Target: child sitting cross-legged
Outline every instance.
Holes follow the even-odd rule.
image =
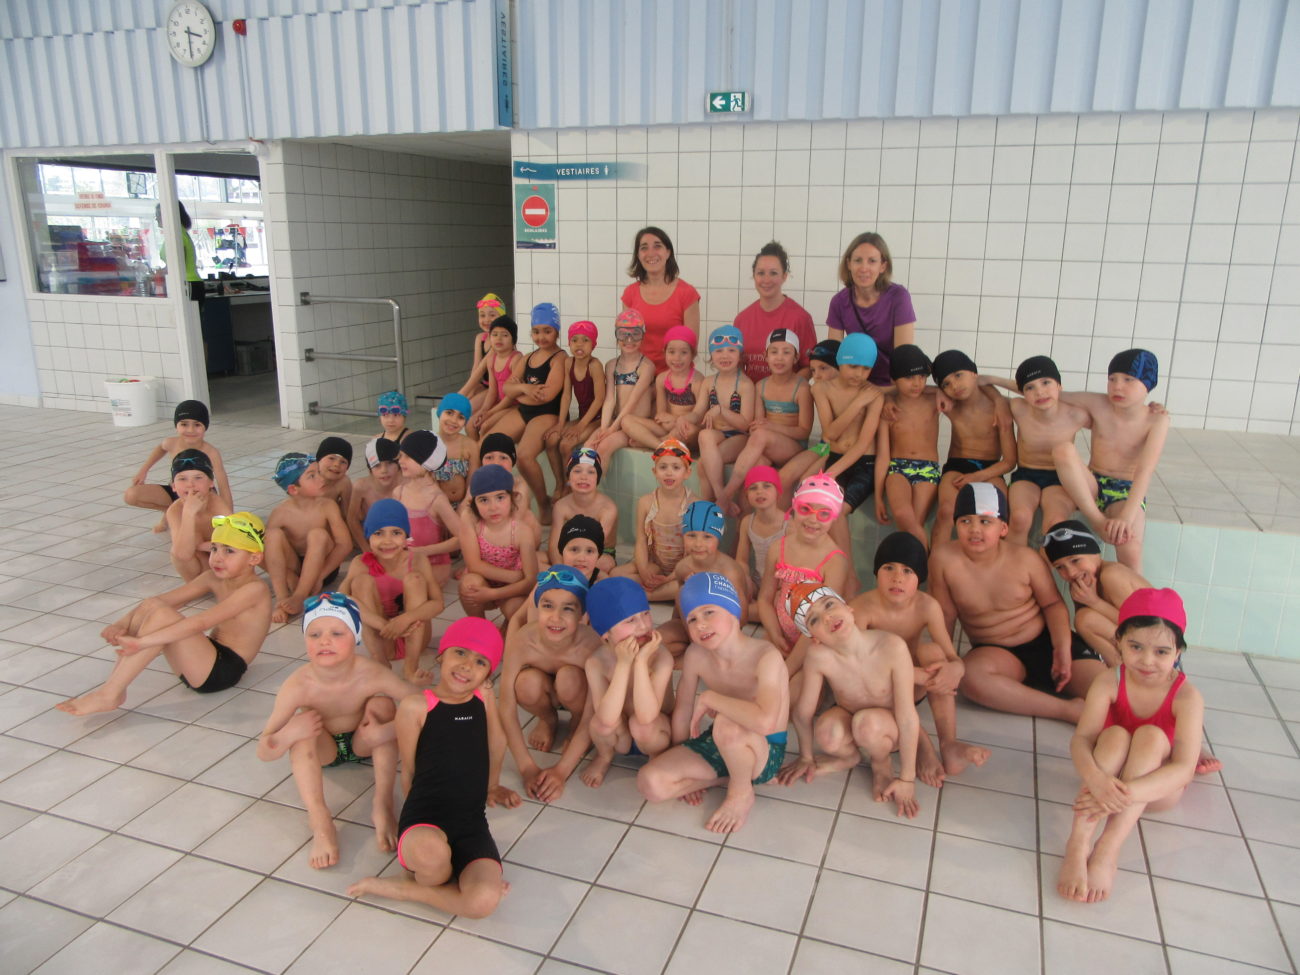
[[[170,553],[172,565],[184,580],[191,581],[207,569],[207,556],[211,549],[212,517],[232,514],[230,506],[224,497],[214,490],[213,471],[210,460],[202,451],[190,448],[177,453],[171,462],[172,490],[178,497],[167,510],[165,517],[171,538]]]
[[[362,631],[361,613],[355,602],[343,594],[332,592],[311,597],[305,605],[303,627],[308,662],[289,676],[277,693],[273,709],[259,740],[257,755],[264,761],[274,761],[289,751],[293,776],[308,816],[313,835],[309,863],[316,870],[336,865],[339,855],[337,833],[324,796],[323,768],[371,759],[375,778],[372,812],[378,850],[393,851],[397,838],[397,824],[392,805],[397,758],[393,720],[398,702],[417,689],[394,675],[388,666],[355,653]]]
[[[771,643],[742,634],[740,593],[723,575],[699,572],[682,587],[681,604],[691,639],[684,661],[671,722],[673,747],[647,763],[638,774],[638,789],[649,802],[682,798],[694,806],[702,802],[705,789],[726,783],[726,798],[705,824],[706,830],[725,834],[742,828],[755,801],[754,785],[769,781],[778,773],[784,756],[789,715],[789,679],[783,658]],[[710,728],[702,729],[703,718],[713,717]],[[702,682],[706,689],[696,696]]]
[[[128,686],[161,653],[183,684],[200,693],[213,693],[236,685],[260,649],[271,625],[271,593],[255,571],[263,552],[263,525],[258,516],[243,512],[213,519],[209,568],[194,579],[157,597],[146,598],[122,619],[104,628],[101,637],[118,648],[118,659],[106,682],[98,688],[55,706],[75,716],[116,709],[124,703]],[[207,596],[216,597],[216,604],[189,617],[181,615],[181,607]]]
[[[357,602],[363,621],[363,640],[373,660],[386,664],[404,659],[404,679],[418,686],[426,685],[433,676],[419,667],[420,657],[429,643],[431,622],[444,608],[444,599],[427,558],[409,551],[410,522],[405,507],[393,498],[379,500],[368,512],[364,526],[369,550],[351,562],[344,586]]]
[[[928,698],[941,745],[937,754],[926,732],[920,734],[917,768],[919,780],[936,788],[942,785],[945,775],[957,775],[970,764],[983,765],[990,755],[989,750],[957,740],[955,696],[965,669],[946,628],[941,604],[919,588],[928,577],[927,553],[924,544],[912,534],[898,530],[881,541],[875,553],[874,565],[877,587],[856,597],[850,604],[859,628],[890,632],[902,638],[912,655],[916,698]],[[928,631],[930,640],[922,643],[922,636]]]
[[[1204,700],[1177,666],[1185,647],[1186,614],[1180,597],[1173,589],[1137,589],[1120,608],[1116,633],[1122,664],[1093,680],[1069,749],[1082,783],[1074,805],[1074,818],[1058,880],[1058,893],[1071,900],[1095,902],[1107,899],[1115,879],[1121,847],[1143,813],[1168,809],[1179,801],[1194,775],[1202,738]],[[1093,840],[1099,820],[1104,824],[1100,836]]]
[[[814,584],[798,585],[791,596],[791,609],[801,632],[811,640],[802,671],[803,681],[792,713],[800,748],[799,758],[781,770],[780,781],[787,785],[825,773],[854,767],[860,761],[860,750],[867,753],[871,766],[875,802],[895,801],[897,815],[914,818],[920,808],[915,797],[916,765],[920,725],[913,698],[913,662],[902,638],[880,630],[861,630],[855,625],[854,612],[834,590]],[[812,722],[825,682],[831,689],[836,704]],[[900,774],[895,777],[891,756],[896,749],[900,755]],[[815,761],[814,742],[829,758]]]
[[[271,578],[276,600],[272,621],[282,623],[299,613],[306,598],[330,584],[352,547],[351,537],[337,504],[324,496],[325,484],[314,457],[298,453],[287,453],[280,458],[273,478],[289,497],[273,510],[268,522],[265,541],[267,569]]]
[[[654,628],[644,590],[629,578],[605,578],[592,587],[588,598],[593,627],[603,640],[599,648],[587,658],[585,669],[589,691],[589,733],[597,755],[580,776],[585,784],[593,788],[600,787],[615,755],[639,754],[654,758],[670,745],[670,723],[663,709],[673,670],[673,658],[662,645],[661,636]]]
[[[353,897],[368,895],[423,903],[446,913],[480,919],[492,913],[509,887],[502,877],[501,858],[484,814],[487,806],[517,807],[522,801],[516,793],[498,783],[505,745],[494,696],[485,686],[502,658],[502,639],[495,627],[481,619],[467,617],[453,623],[439,641],[439,680],[432,688],[405,698],[398,707],[395,723],[405,797],[398,826],[397,857],[406,872],[402,878],[368,877],[351,885],[346,893]]]
[[[363,532],[363,523],[371,505],[383,498],[391,498],[394,490],[400,481],[401,471],[399,462],[400,448],[396,442],[378,436],[365,444],[365,454],[369,475],[355,483],[347,514],[347,524],[356,547],[364,552],[367,547],[366,537]]]
[[[539,611],[536,622],[528,623],[512,633],[507,644],[500,685],[501,716],[507,742],[529,796],[546,803],[562,796],[565,785],[590,745],[586,716],[587,702],[586,661],[599,645],[599,636],[581,620],[587,609],[588,586],[586,577],[568,565],[555,565],[537,575],[533,598]],[[528,750],[549,751],[557,741],[559,722],[558,705],[570,711],[570,736],[556,765],[542,770]],[[525,745],[517,704],[538,718]]]
[[[781,483],[777,470],[769,466],[760,465],[752,468],[745,475],[744,496],[752,512],[741,519],[735,559],[749,574],[748,591],[755,596],[760,589],[770,546],[785,534],[787,522],[779,506]],[[760,617],[757,601],[751,601],[749,612],[751,618]]]

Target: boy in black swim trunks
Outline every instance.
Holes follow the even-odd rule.
[[[123,499],[126,504],[165,512],[178,496],[170,485],[152,485],[147,483],[148,472],[164,456],[174,456],[186,449],[197,449],[207,454],[214,472],[214,480],[219,491],[229,505],[234,505],[231,490],[220,452],[205,439],[210,420],[208,407],[198,400],[187,400],[178,404],[174,411],[175,436],[168,436],[153,449],[124,494]],[[160,534],[167,528],[165,517],[156,524],[153,531]]]
[[[484,687],[503,656],[501,633],[483,618],[467,617],[455,622],[439,641],[440,679],[431,689],[404,699],[397,709],[396,733],[402,766],[402,783],[406,798],[402,808],[396,853],[407,874],[401,878],[368,877],[348,887],[348,896],[370,895],[423,903],[444,912],[470,918],[482,918],[493,912],[508,888],[502,877],[501,859],[485,815],[485,806],[518,807],[522,801],[517,793],[498,784],[505,743],[494,695]]]
[[[782,654],[771,643],[743,635],[740,625],[741,595],[724,575],[700,572],[686,581],[679,598],[692,642],[685,653],[671,723],[671,738],[676,744],[644,766],[638,774],[638,789],[648,801],[665,801],[679,798],[698,806],[708,788],[726,783],[726,798],[704,825],[711,832],[728,833],[742,828],[755,801],[754,785],[773,779],[783,762],[789,717],[789,676]],[[701,721],[708,715],[714,716],[712,726],[702,732]],[[701,680],[707,689],[695,697]]]
[[[935,498],[941,475],[938,460],[938,424],[937,391],[926,384],[932,368],[930,360],[918,346],[908,344],[896,347],[890,361],[890,374],[896,388],[886,395],[887,408],[877,434],[877,458],[890,457],[887,470],[878,464],[875,470],[875,509],[878,522],[887,525],[886,494],[896,527],[913,535],[925,545],[927,541],[924,524]]]
[[[929,568],[930,594],[940,603],[949,632],[959,618],[973,648],[964,658],[965,672],[959,687],[968,698],[991,709],[1077,722],[1088,687],[1106,665],[1070,627],[1069,615],[1043,556],[1027,547],[1007,542],[1007,498],[989,483],[967,484],[959,491],[955,507],[957,541],[939,543],[931,553]]]
[[[254,571],[262,559],[262,522],[253,514],[244,512],[214,518],[208,569],[192,580],[157,597],[147,598],[120,620],[104,628],[101,637],[118,648],[118,660],[106,682],[94,690],[56,705],[61,710],[78,716],[114,709],[123,705],[129,684],[161,653],[184,684],[203,694],[224,690],[236,684],[260,649],[270,626],[271,593]],[[181,615],[180,608],[206,596],[216,597],[216,604],[189,617]]]
[[[324,794],[322,768],[371,759],[374,768],[375,782],[372,812],[378,850],[393,851],[397,840],[397,824],[393,808],[393,790],[398,756],[393,722],[398,702],[418,689],[395,675],[389,667],[355,653],[362,631],[361,614],[354,600],[339,593],[325,593],[306,600],[303,625],[308,662],[288,677],[277,693],[271,714],[259,740],[257,755],[264,761],[272,761],[289,752],[294,780],[307,811],[313,836],[309,862],[316,870],[336,865],[339,855],[337,833]]]
[[[933,381],[949,402],[946,409],[942,398],[939,405],[949,420],[951,433],[948,457],[942,468],[935,519],[931,534],[931,547],[952,538],[954,504],[957,493],[965,483],[988,482],[1005,491],[1004,477],[1015,468],[1017,461],[1015,430],[1007,400],[995,389],[979,385],[978,367],[969,356],[958,350],[946,350],[935,358],[932,371]]]
[[[1023,361],[1017,369],[1014,381],[992,377],[982,380],[1020,392],[1021,398],[1012,398],[1010,408],[1017,430],[1018,467],[1011,476],[1010,496],[1010,541],[1026,545],[1036,512],[1041,505],[1043,527],[1050,526],[1071,516],[1075,505],[1057,475],[1053,451],[1067,446],[1072,448],[1078,431],[1092,425],[1087,411],[1062,401],[1060,371],[1048,356],[1035,356]]]
[[[875,341],[863,333],[854,333],[843,338],[837,353],[838,373],[832,381],[813,384],[813,396],[826,447],[824,472],[837,480],[843,490],[846,512],[852,512],[870,497],[874,490],[875,440],[884,394],[868,380],[876,359],[878,351]]]

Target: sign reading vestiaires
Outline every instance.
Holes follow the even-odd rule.
[[[555,196],[554,183],[521,183],[514,186],[516,249],[556,249]]]
[[[629,165],[615,162],[588,162],[544,163],[516,160],[513,164],[513,176],[518,179],[539,180],[600,180],[626,178],[634,174],[629,172]]]
[[[748,91],[723,91],[721,92],[710,92],[707,99],[708,113],[745,113],[750,111],[750,101]]]
[[[512,96],[512,72],[510,42],[510,21],[508,0],[495,0],[493,7],[493,50],[497,88],[497,124],[508,128],[514,126]]]

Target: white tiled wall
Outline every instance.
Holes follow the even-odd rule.
[[[291,428],[322,426],[321,419],[307,416],[308,402],[372,410],[377,394],[395,386],[395,370],[390,364],[303,360],[303,349],[392,355],[392,311],[381,305],[298,305],[298,293],[355,297],[392,297],[402,306],[407,396],[458,389],[468,371],[471,338],[476,328],[475,301],[489,290],[508,295],[511,277],[509,173],[508,168],[332,144],[287,141],[273,144],[263,166],[263,189],[273,246],[273,283],[282,398]]]
[[[565,321],[589,317],[601,325],[604,354],[613,349],[612,330],[637,228],[660,224],[673,237],[683,277],[701,290],[705,328],[724,323],[755,298],[748,273],[754,253],[773,237],[786,245],[794,269],[786,290],[823,324],[843,246],[861,230],[878,230],[893,249],[896,279],[910,288],[918,315],[918,342],[931,353],[959,346],[988,371],[1010,372],[1023,357],[1044,352],[1057,358],[1067,385],[1101,389],[1108,359],[1135,344],[1159,356],[1163,377],[1157,394],[1183,426],[1300,434],[1300,168],[1295,151],[1300,110],[1235,111],[764,123],[516,132],[512,144],[513,158],[540,161],[614,161],[641,165],[643,179],[603,183],[560,182],[557,187],[558,250],[516,252],[516,298],[522,309],[542,300],[556,300]]]
[[[182,363],[172,301],[147,298],[38,295],[26,301],[43,406],[104,412],[109,408],[103,380],[128,376],[150,376],[162,381],[154,386],[160,413],[168,413],[184,396]]]

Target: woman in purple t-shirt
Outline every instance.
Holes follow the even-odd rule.
[[[869,379],[874,385],[885,386],[891,385],[889,365],[893,349],[899,345],[914,344],[916,317],[908,291],[901,284],[891,283],[892,262],[887,244],[879,234],[866,231],[851,241],[839,264],[839,280],[846,286],[832,298],[827,315],[830,339],[841,340],[845,334],[861,332],[868,335],[878,344],[878,357]]]

